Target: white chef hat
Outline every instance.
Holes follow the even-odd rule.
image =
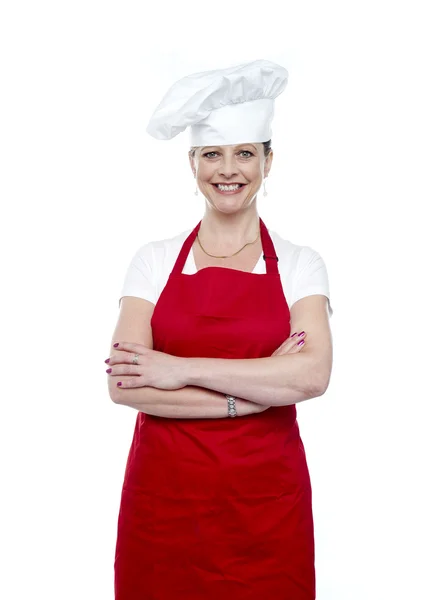
[[[190,126],[190,145],[195,146],[228,145],[251,142],[258,143],[270,140],[272,135],[271,124],[274,113],[274,99],[285,90],[288,79],[288,73],[286,69],[272,62],[264,60],[258,60],[233,67],[193,74],[180,79],[170,88],[153,114],[146,131],[155,138],[165,140],[173,138]]]

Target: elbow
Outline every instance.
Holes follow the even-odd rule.
[[[327,360],[322,357],[318,357],[315,352],[311,357],[306,350],[301,353],[308,354],[310,360],[306,364],[306,369],[303,380],[303,386],[300,385],[299,391],[304,394],[304,399],[306,400],[318,397],[324,395],[328,387],[331,375],[331,369],[332,365],[331,360]]]
[[[324,395],[328,388],[331,376],[332,366],[332,356],[328,354],[325,358],[324,355],[321,360],[317,360],[313,367],[311,371],[313,387],[315,392],[315,397],[318,397]]]
[[[319,377],[318,378],[316,384],[316,397],[324,395],[328,388],[330,380],[331,373],[329,370],[328,372]]]
[[[304,391],[305,399],[312,399],[324,395],[328,387],[330,379],[330,369],[325,368],[323,364],[317,364],[309,369],[309,377],[306,377]]]
[[[325,394],[327,387],[327,386],[322,385],[318,385],[318,386],[316,389],[315,395],[312,397],[319,397]]]
[[[304,389],[303,398],[300,399],[302,400],[308,400],[316,398],[324,394],[325,390],[324,385],[320,382],[316,382],[312,384],[308,386],[310,387]]]

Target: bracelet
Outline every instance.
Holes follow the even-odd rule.
[[[228,416],[231,417],[235,417],[237,416],[236,405],[235,403],[236,397],[229,395],[225,394],[226,397],[228,402]]]

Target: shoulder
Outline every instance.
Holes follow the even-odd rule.
[[[182,244],[189,232],[189,229],[176,235],[168,238],[153,240],[139,246],[131,259],[125,275],[123,284],[121,289],[120,298],[127,296],[134,296],[147,300],[155,305],[168,276]]]
[[[284,238],[279,234],[273,230],[269,230],[270,238],[271,236],[277,254],[279,258],[279,265],[283,264],[286,269],[294,272],[304,268],[310,262],[319,256],[319,253],[314,249],[309,246],[296,244],[289,240]]]
[[[319,294],[325,296],[330,299],[330,291],[328,273],[325,263],[320,253],[315,249],[307,245],[299,245],[283,238],[275,232],[269,231],[271,237],[275,246],[276,252],[279,257],[279,268],[283,281],[287,287],[289,296],[291,301],[291,307],[300,299],[305,297]],[[329,315],[333,315],[333,310],[330,305],[330,300],[329,301]]]
[[[135,253],[135,258],[139,260],[143,260],[150,264],[158,265],[164,263],[166,259],[170,259],[175,252],[179,252],[181,246],[191,231],[192,230],[186,230],[174,236],[161,239],[152,240],[139,246]]]

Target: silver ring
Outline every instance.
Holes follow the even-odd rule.
[[[138,360],[139,356],[139,354],[135,354],[132,361],[132,364],[138,365],[139,364]]]

